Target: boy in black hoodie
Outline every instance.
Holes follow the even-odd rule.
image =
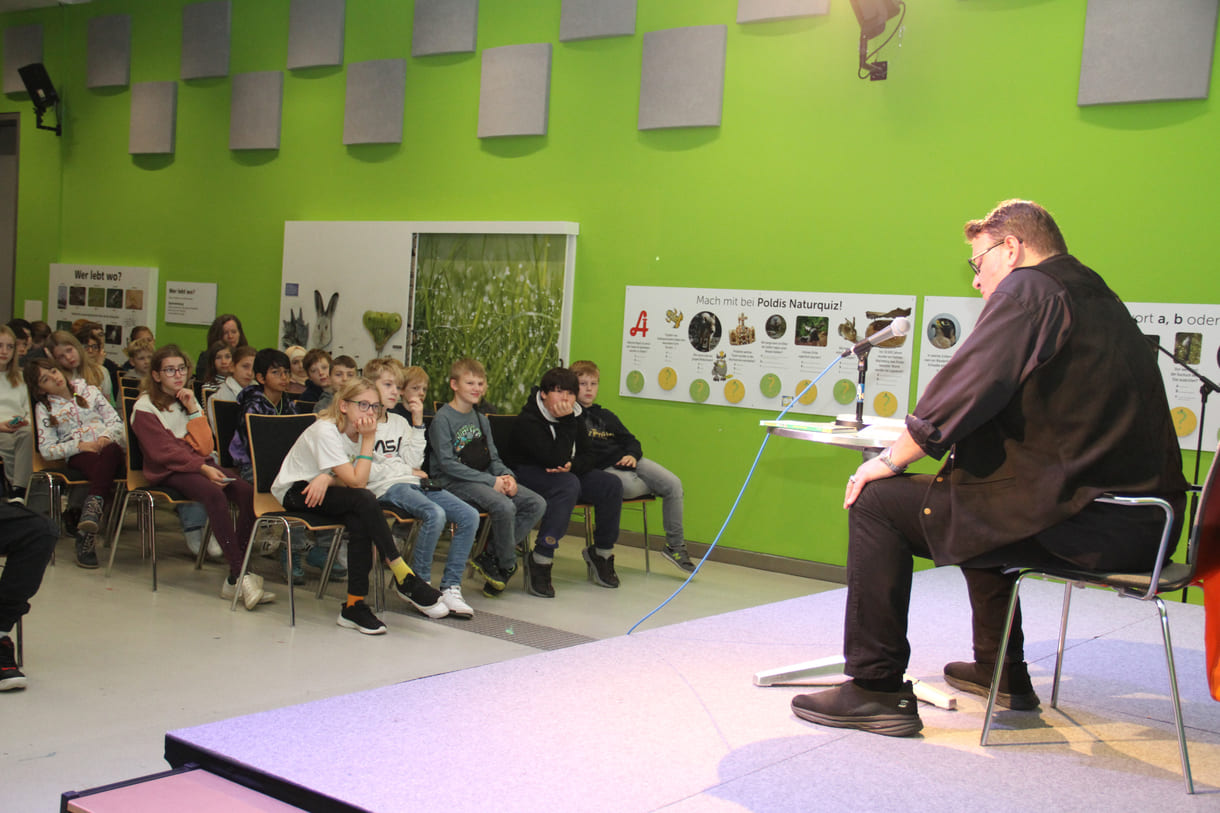
[[[543,496],[547,502],[529,564],[527,588],[531,594],[546,597],[555,596],[551,580],[554,553],[567,528],[573,508],[579,502],[593,504],[595,512],[594,548],[582,551],[590,577],[598,586],[617,588],[620,583],[614,568],[613,546],[617,540],[622,503],[622,482],[613,475],[594,467],[587,446],[587,434],[580,422],[581,408],[576,399],[579,387],[576,374],[569,369],[556,367],[546,372],[527,400],[514,424],[513,435],[506,451],[506,459],[521,484]]]

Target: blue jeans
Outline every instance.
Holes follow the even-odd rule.
[[[477,510],[448,491],[424,491],[416,484],[398,483],[390,487],[379,499],[391,503],[413,516],[420,523],[410,566],[423,581],[430,581],[431,566],[440,534],[447,522],[454,522],[454,533],[440,583],[441,590],[460,584],[479,523],[479,514]]]

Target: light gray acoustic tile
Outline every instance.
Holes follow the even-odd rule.
[[[550,43],[537,43],[485,49],[482,53],[478,131],[478,138],[523,135],[545,135],[547,131],[552,47]]]
[[[227,76],[229,72],[231,3],[227,0],[211,0],[207,2],[192,3],[183,8],[181,72],[181,79],[195,79]]]
[[[412,57],[453,53],[466,53],[475,51],[477,38],[478,0],[416,0],[414,8],[412,40]]]
[[[284,77],[283,73],[277,71],[237,74],[232,77],[232,86],[229,149],[237,150],[280,149]]]
[[[829,8],[829,0],[738,0],[737,23],[748,23],[807,16],[827,15]]]
[[[289,35],[287,65],[289,69],[319,66],[342,65],[344,52],[345,0],[292,0],[290,10]]]
[[[367,144],[401,143],[403,134],[406,59],[388,59],[348,64],[347,71],[343,137],[344,145]]]
[[[43,62],[43,26],[39,24],[9,27],[4,32],[3,46],[4,50],[4,69],[3,90],[5,94],[23,92],[25,87],[18,72],[19,68],[29,64]]]
[[[1078,105],[1184,99],[1200,99],[1208,96],[1217,21],[1218,0],[1088,0],[1078,96]]]
[[[175,145],[176,123],[177,82],[171,81],[134,83],[131,88],[131,113],[129,137],[129,154],[173,154]]]
[[[728,28],[724,25],[679,28],[651,32],[644,34],[638,125],[641,130],[682,127],[719,126],[721,122]]]
[[[127,86],[130,81],[131,15],[111,15],[91,18],[87,25],[87,54],[86,86],[90,88],[117,87]]]
[[[637,6],[637,0],[562,0],[559,40],[564,41],[571,41],[596,38],[631,35],[635,33]]]

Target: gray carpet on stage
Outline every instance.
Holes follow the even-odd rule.
[[[803,688],[752,686],[755,671],[836,654],[842,649],[843,589],[600,641],[169,733],[166,741],[176,741],[371,810],[808,811],[816,810],[1071,811],[1151,806],[1159,811],[1220,810],[1220,706],[1208,695],[1204,668],[1202,607],[1176,604],[1169,608],[1197,795],[1184,793],[1156,612],[1152,605],[1090,590],[1075,591],[1059,712],[1048,707],[1062,589],[1060,584],[1032,582],[1023,589],[1027,655],[1044,706],[1040,712],[1001,712],[989,748],[978,745],[984,699],[959,693],[956,712],[921,705],[922,736],[900,739],[809,725],[791,715],[788,701]],[[970,620],[961,572],[947,568],[916,574],[911,613],[912,674],[942,689],[941,665],[970,655]]]

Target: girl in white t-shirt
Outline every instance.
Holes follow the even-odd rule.
[[[441,601],[440,593],[414,574],[399,554],[376,497],[366,487],[372,466],[377,423],[383,409],[376,387],[364,377],[348,382],[314,424],[304,431],[285,457],[270,491],[289,510],[317,513],[342,521],[348,531],[348,596],[337,620],[338,625],[372,635],[385,633],[386,627],[365,604],[374,546],[393,571],[397,595],[424,613]]]
[[[12,329],[5,325],[0,325],[0,457],[3,461],[5,475],[8,482],[8,494],[12,497],[24,497],[31,474],[33,437],[30,426],[30,407],[28,391],[22,377],[17,355],[17,338]]]

